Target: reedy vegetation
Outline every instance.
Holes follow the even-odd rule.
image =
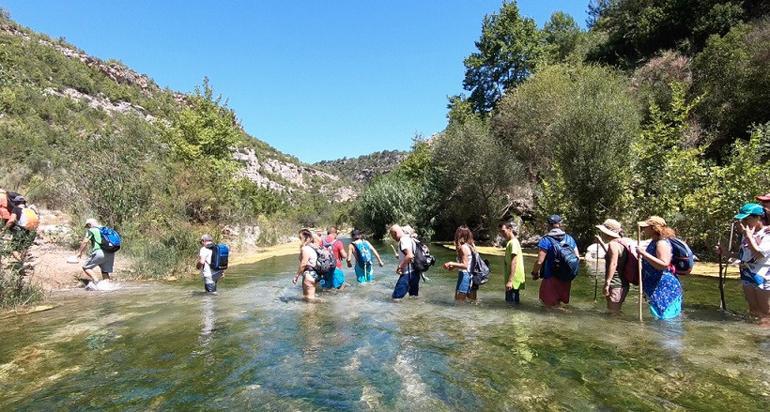
[[[593,226],[609,216],[622,220],[631,235],[637,221],[651,214],[662,215],[704,256],[721,235],[726,236],[732,216],[741,204],[770,189],[770,123],[770,35],[769,6],[759,1],[669,1],[608,0],[591,2],[589,30],[581,30],[571,17],[559,11],[539,30],[533,20],[521,16],[515,2],[505,2],[498,13],[484,18],[477,50],[464,61],[467,69],[464,85],[471,95],[450,98],[447,129],[427,142],[416,142],[411,153],[396,172],[372,183],[358,205],[359,215],[368,210],[378,210],[357,222],[375,232],[396,221],[417,225],[423,233],[446,239],[460,222],[470,224],[481,238],[493,235],[505,205],[515,193],[533,193],[535,216],[525,216],[524,232],[541,232],[546,214],[561,213],[584,247],[594,234]],[[385,187],[396,188],[401,197],[422,199],[403,216],[387,208]]]

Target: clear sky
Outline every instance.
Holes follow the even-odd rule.
[[[137,71],[150,75],[160,86],[189,93],[206,75],[217,93],[224,95],[250,134],[306,162],[356,156],[380,150],[408,149],[415,133],[429,136],[445,128],[447,96],[462,93],[463,58],[472,52],[479,36],[483,16],[499,10],[502,0],[317,0],[313,1],[241,0],[143,0],[121,1],[91,0],[0,0],[0,7],[6,9],[17,22],[55,38],[63,37],[88,53],[104,59],[116,58]],[[541,27],[553,11],[562,10],[572,15],[584,27],[588,0],[518,0],[522,14],[534,18]]]

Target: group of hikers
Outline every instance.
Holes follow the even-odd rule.
[[[28,204],[25,197],[16,192],[0,189],[0,224],[5,232],[2,244],[4,252],[8,252],[20,265],[26,265],[27,252],[34,243],[37,236],[37,230],[40,224],[40,214],[36,208]],[[85,235],[81,242],[76,261],[80,261],[84,254],[88,257],[82,267],[83,275],[78,278],[87,289],[92,289],[102,280],[109,280],[114,270],[115,253],[120,248],[121,240],[119,234],[110,227],[100,225],[96,219],[90,218],[85,221]]]
[[[597,247],[604,249],[604,284],[602,289],[609,313],[619,313],[632,284],[641,285],[651,316],[663,320],[675,319],[681,315],[683,303],[683,288],[678,276],[689,273],[694,264],[694,255],[662,217],[652,216],[638,223],[640,234],[645,240],[640,242],[626,236],[620,222],[609,218],[597,226]],[[375,259],[382,268],[382,259],[375,247],[355,228],[351,233],[351,243],[346,250],[334,227],[330,227],[325,235],[305,228],[299,232],[300,246],[299,265],[293,280],[295,284],[301,281],[304,300],[316,301],[316,287],[341,289],[346,285],[341,263],[346,260],[348,267],[355,266],[356,279],[361,285],[374,281],[373,266]],[[770,325],[770,194],[757,196],[758,203],[746,203],[735,216],[735,222],[742,236],[740,247],[730,261],[739,265],[743,291],[751,314],[764,325]],[[540,280],[539,299],[546,307],[556,308],[569,303],[572,280],[577,274],[580,255],[575,239],[565,232],[559,214],[547,217],[548,231],[537,243],[537,256],[531,271],[532,280]],[[395,224],[387,231],[395,243],[398,262],[395,272],[398,276],[392,295],[394,302],[409,296],[417,297],[424,273],[433,263],[433,258],[410,227]],[[472,230],[463,225],[456,229],[454,239],[457,260],[443,263],[443,269],[458,272],[454,298],[457,302],[476,301],[478,289],[488,280],[489,264],[478,254]],[[499,233],[506,243],[502,267],[505,301],[515,305],[520,304],[520,291],[524,289],[526,280],[522,248],[518,240],[518,226],[511,222],[499,223]],[[717,252],[722,256],[721,244]]]

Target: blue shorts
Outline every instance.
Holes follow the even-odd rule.
[[[458,278],[456,288],[457,293],[469,294],[471,292],[473,283],[472,280],[472,275],[467,271],[459,271],[458,274]]]
[[[357,280],[360,283],[365,283],[374,281],[373,266],[370,262],[364,266],[362,266],[357,264],[354,266]]]

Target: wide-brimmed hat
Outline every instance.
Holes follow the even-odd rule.
[[[621,224],[617,221],[613,219],[607,219],[600,225],[596,225],[595,227],[602,232],[607,235],[614,238],[619,238],[622,236],[618,233],[622,230]]]
[[[762,202],[770,201],[770,193],[767,193],[767,194],[755,196],[755,199]]]
[[[747,217],[752,215],[757,216],[764,216],[764,208],[760,204],[754,203],[745,203],[741,208],[738,214],[734,216],[735,219],[740,220],[744,219]]]
[[[666,222],[662,217],[656,216],[650,216],[647,220],[640,222],[638,222],[638,225],[642,227],[655,226],[667,226]]]

